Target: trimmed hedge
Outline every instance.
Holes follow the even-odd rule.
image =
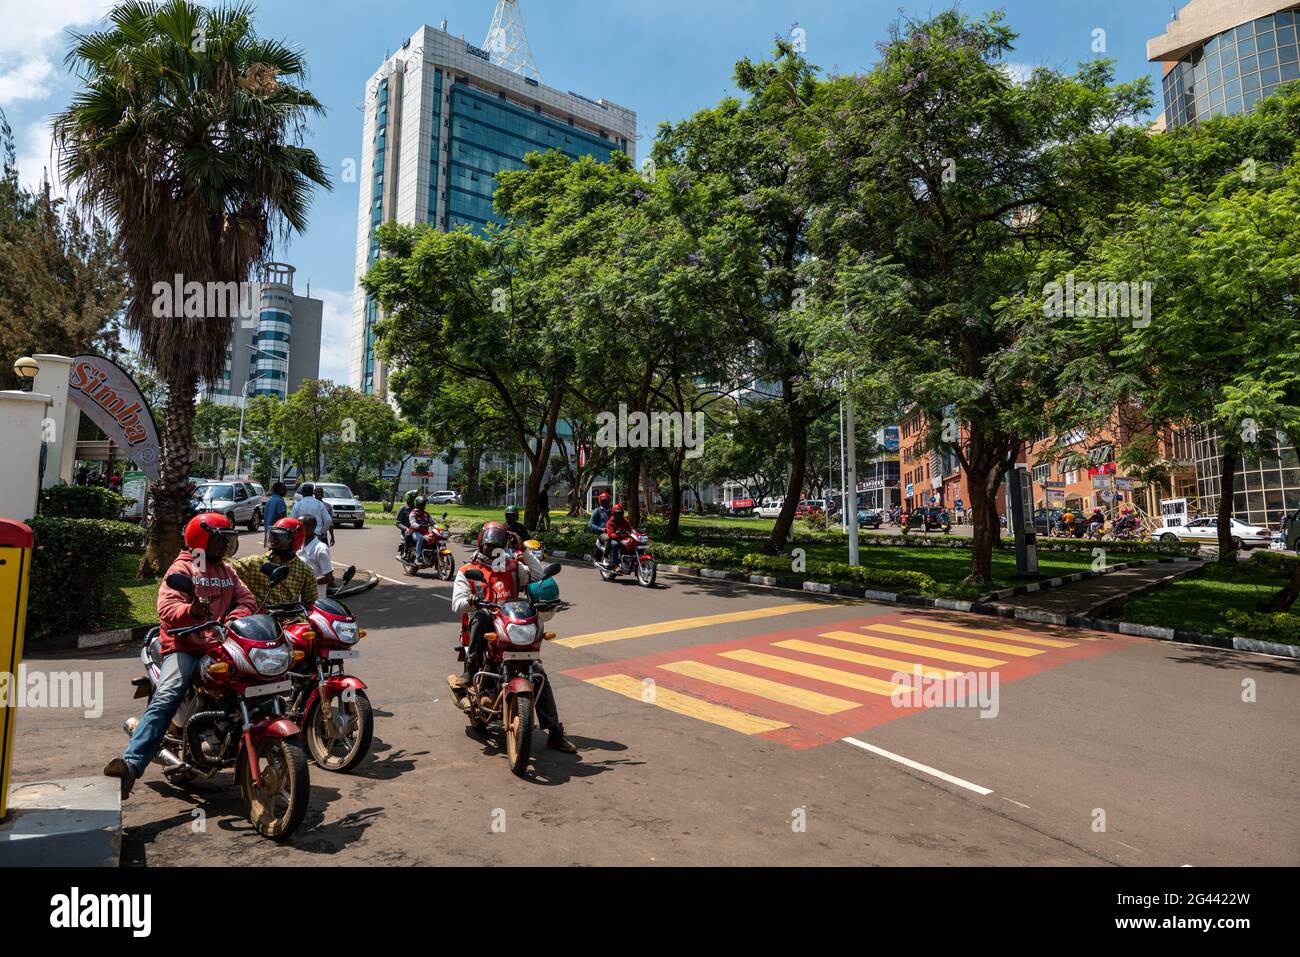
[[[47,517],[61,517],[117,520],[121,518],[122,512],[127,503],[127,499],[112,489],[95,486],[57,485],[41,490],[39,498],[39,515]]]
[[[1271,613],[1265,612],[1245,612],[1230,608],[1224,613],[1224,617],[1230,627],[1238,634],[1256,639],[1286,644],[1300,644],[1300,615],[1284,612]]]
[[[26,627],[26,638],[33,640],[52,635],[93,632],[102,624],[104,613],[106,584],[114,564],[109,558],[114,553],[143,550],[146,531],[140,526],[127,522],[99,519],[38,516],[29,523],[34,533],[35,543],[30,581]]]

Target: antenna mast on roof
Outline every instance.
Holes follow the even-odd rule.
[[[536,65],[526,35],[518,0],[498,0],[491,25],[483,47],[491,55],[491,62],[515,73],[541,82],[541,75]]]

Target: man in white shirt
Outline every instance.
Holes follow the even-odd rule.
[[[332,559],[329,547],[315,534],[316,520],[314,515],[306,515],[301,519],[305,532],[304,545],[297,553],[298,557],[308,566],[316,577],[318,588],[318,597],[327,597],[327,589],[335,584]]]
[[[316,519],[316,535],[327,544],[331,543],[333,538],[332,527],[332,515],[324,502],[314,497],[314,489],[311,483],[304,483],[301,489],[302,498],[295,503],[290,516],[301,520],[306,516],[310,515]]]

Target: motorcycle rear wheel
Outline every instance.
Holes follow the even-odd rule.
[[[253,783],[246,754],[241,753],[238,764],[238,775],[247,817],[261,835],[275,841],[285,841],[301,824],[307,811],[310,794],[309,766],[306,753],[299,736],[289,738],[266,738],[258,743],[256,757],[262,782],[260,787]]]
[[[598,558],[594,563],[603,581],[608,582],[613,581],[617,573],[613,570],[606,567]]]
[[[533,726],[534,722],[533,701],[530,694],[513,694],[508,701],[504,725],[507,753],[510,770],[518,776],[524,776],[530,757]]]
[[[360,763],[368,753],[373,734],[374,721],[372,708],[365,691],[357,689],[352,701],[344,701],[341,694],[334,695],[330,703],[332,712],[342,710],[348,717],[348,732],[341,737],[334,736],[337,729],[326,726],[319,696],[304,717],[304,730],[308,750],[314,763],[323,770],[344,774]]]

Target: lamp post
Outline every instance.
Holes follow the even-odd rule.
[[[39,371],[40,365],[33,357],[21,357],[14,362],[13,371],[23,382],[23,391],[32,392],[34,380]]]

